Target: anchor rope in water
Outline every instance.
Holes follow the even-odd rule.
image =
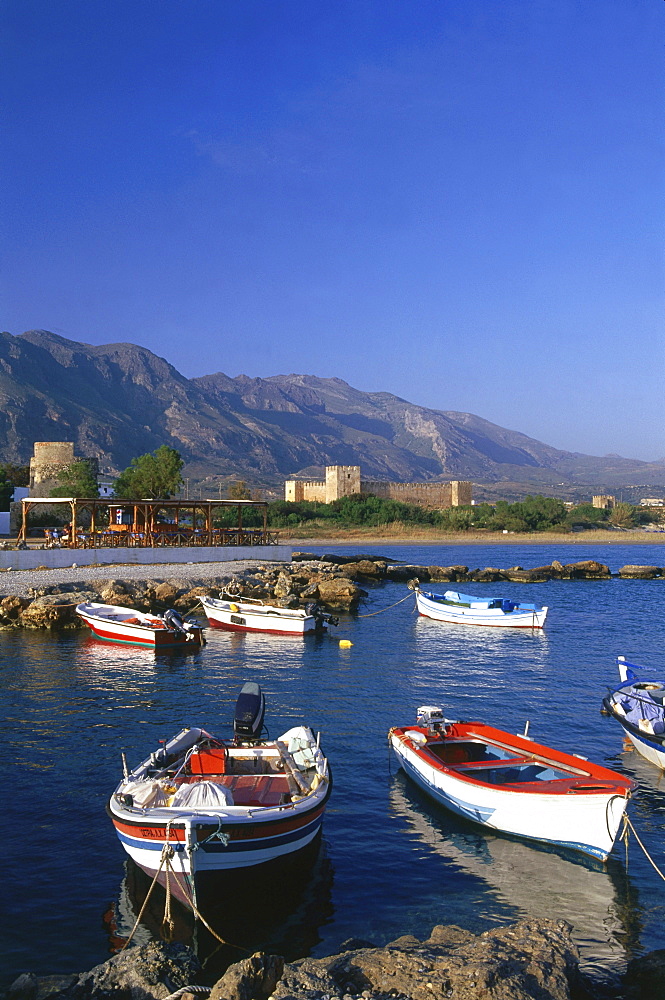
[[[128,947],[138,927],[148,903],[153,890],[163,866],[167,860],[167,856],[168,850],[174,851],[167,842],[163,848],[158,869],[156,871],[141,908],[129,936],[120,950],[122,952]]]
[[[395,603],[371,613],[358,615],[358,618],[372,617],[390,609],[409,599],[410,598],[415,597],[415,592],[412,592],[405,597],[396,602]]]
[[[162,927],[167,926],[171,934],[174,926],[171,916],[170,903],[170,874],[177,878],[176,873],[171,864],[171,860],[175,853],[174,849],[167,840],[162,849],[159,866],[154,876],[143,903],[130,934],[120,951],[124,951],[129,945],[140,923],[161,870],[166,864],[166,899],[164,917]],[[241,951],[250,954],[249,950],[224,939],[214,930],[196,907],[192,894],[188,894],[189,904],[196,918],[200,920],[213,937],[221,944]]]
[[[629,830],[633,833],[638,843],[646,857],[660,877],[665,881],[665,875],[658,867],[650,855],[644,844],[642,842],[633,824],[628,816],[624,813],[623,819],[624,821],[624,829],[621,835],[626,844],[626,851],[627,849]]]

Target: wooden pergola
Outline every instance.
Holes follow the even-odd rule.
[[[49,506],[58,511],[69,508],[70,518],[68,530],[62,533],[57,529],[45,529],[48,545],[71,548],[248,545],[264,545],[277,544],[277,534],[267,529],[267,501],[243,500],[127,500],[92,498],[44,498],[30,497],[22,500],[22,523],[18,539],[25,541],[29,528],[29,513],[35,507]],[[237,524],[232,528],[222,528],[214,524],[215,513],[234,507],[237,512]],[[247,528],[243,526],[243,513],[249,508],[261,509],[263,523],[261,528]]]

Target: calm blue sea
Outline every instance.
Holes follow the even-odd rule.
[[[551,608],[544,632],[462,628],[416,617],[413,598],[373,616],[409,593],[402,583],[372,586],[358,617],[345,616],[331,635],[304,640],[208,632],[208,646],[190,656],[167,656],[100,643],[83,634],[0,633],[1,709],[5,747],[0,959],[0,989],[25,970],[41,974],[86,970],[109,957],[117,936],[128,933],[145,891],[145,879],[128,865],[105,812],[105,802],[120,776],[123,749],[131,766],[158,742],[186,725],[202,725],[221,735],[229,733],[237,694],[246,679],[261,683],[267,698],[266,721],[273,736],[302,720],[319,730],[335,776],[320,849],[291,866],[280,882],[262,883],[245,874],[220,902],[216,918],[225,938],[246,948],[278,950],[291,959],[307,953],[326,955],[351,936],[384,943],[407,931],[424,938],[435,923],[455,923],[476,932],[529,915],[566,918],[574,927],[586,971],[608,990],[628,958],[665,945],[665,885],[634,842],[616,849],[607,865],[481,832],[434,807],[406,782],[387,754],[388,727],[413,721],[418,704],[439,703],[450,717],[477,718],[520,733],[529,719],[533,738],[605,763],[638,779],[641,789],[629,808],[633,822],[657,866],[665,872],[665,792],[661,772],[625,748],[619,727],[598,712],[606,686],[615,682],[618,653],[664,673],[663,582],[614,580],[471,586],[464,590],[534,600]],[[363,550],[414,563],[528,567],[597,557],[615,570],[626,563],[665,564],[663,546],[577,545],[559,546],[372,546]],[[210,967],[244,955],[221,948],[179,911],[176,934],[196,945]],[[139,940],[158,932],[163,897],[150,906]],[[339,647],[341,637],[354,643],[348,650]]]

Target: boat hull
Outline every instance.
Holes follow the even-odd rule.
[[[168,822],[139,824],[126,822],[109,810],[118,837],[125,851],[148,876],[155,877],[165,887],[168,882],[180,900],[188,906],[213,877],[241,869],[268,864],[308,847],[321,831],[328,794],[314,807],[301,814],[288,806],[283,809],[281,817],[257,822],[257,816],[243,824],[224,823],[202,824],[196,827],[197,849],[194,856],[187,846],[187,829],[174,822],[169,829],[168,840],[166,830]],[[163,848],[167,843],[174,849],[169,868],[160,865]],[[221,832],[230,838],[227,845],[217,836]]]
[[[422,616],[449,623],[479,626],[523,628],[543,628],[547,614],[548,608],[516,610],[506,612],[499,608],[477,609],[470,607],[433,600],[420,591],[416,591],[418,612]]]
[[[504,788],[479,782],[470,777],[464,778],[448,768],[429,764],[421,749],[403,737],[404,730],[392,730],[389,738],[400,764],[409,778],[436,802],[460,816],[493,830],[581,852],[603,860],[607,858],[615,842],[633,783],[605,769],[596,769],[618,778],[624,785],[617,783],[585,793],[583,785],[602,784],[591,772],[583,777],[582,768],[576,770],[582,780],[562,791]],[[523,755],[532,752],[539,761],[543,751],[552,755],[552,750],[522,740],[522,745],[513,745],[514,751]],[[567,756],[555,752],[557,757],[548,760],[558,767]],[[481,736],[487,727],[476,726],[476,734]],[[579,765],[582,761],[570,757]]]
[[[236,602],[225,602],[201,597],[201,602],[211,627],[235,632],[260,632],[268,634],[293,635],[302,635],[322,630],[326,626],[318,624],[314,616],[266,606],[257,607]]]

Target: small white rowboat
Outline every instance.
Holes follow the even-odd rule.
[[[151,647],[157,649],[176,647],[185,648],[193,648],[201,646],[204,642],[202,625],[185,619],[174,609],[169,609],[161,616],[148,614],[129,608],[88,602],[77,605],[76,612],[97,637],[114,642]]]
[[[211,627],[234,631],[253,632],[292,635],[300,635],[324,630],[328,624],[337,625],[338,619],[322,612],[316,603],[309,604],[303,609],[291,609],[265,604],[259,600],[238,597],[216,598],[205,596],[200,599]]]
[[[119,783],[107,808],[125,852],[148,874],[175,893],[185,905],[197,906],[197,898],[207,889],[214,893],[213,880],[224,873],[275,861],[310,844],[319,833],[331,787],[328,764],[310,728],[295,725],[276,740],[262,738],[265,701],[259,685],[250,682],[244,686],[236,703],[233,739],[221,740],[200,728],[186,728],[152,753]]]
[[[504,627],[543,628],[548,608],[526,603],[520,603],[501,598],[480,598],[453,591],[447,591],[442,595],[415,589],[417,604],[420,615],[441,621],[473,625],[482,625]]]
[[[480,723],[446,721],[439,707],[425,706],[418,710],[418,720],[415,726],[390,729],[389,741],[407,775],[437,802],[461,816],[494,830],[578,851],[605,860],[614,845],[629,798],[636,785],[632,780],[599,765]]]

